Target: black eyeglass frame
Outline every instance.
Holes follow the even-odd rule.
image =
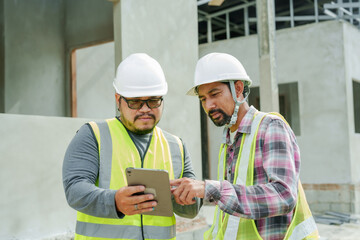
[[[130,109],[137,110],[141,109],[142,108],[144,104],[146,104],[148,108],[152,109],[160,107],[163,101],[163,97],[157,98],[151,98],[146,100],[136,99],[126,99],[125,97],[121,96],[120,96],[119,100],[119,104],[122,97],[127,104],[127,105]],[[155,106],[151,106],[149,105],[149,101],[153,101],[155,100],[160,100],[159,104]],[[141,104],[137,107],[133,107],[128,103],[132,101],[137,102],[141,102]]]

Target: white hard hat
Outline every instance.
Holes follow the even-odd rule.
[[[197,95],[196,89],[199,85],[215,82],[223,82],[231,80],[242,80],[246,86],[250,86],[252,82],[241,63],[236,58],[229,54],[223,53],[211,53],[204,56],[198,60],[196,67],[194,81],[194,86],[186,93],[193,96]]]
[[[144,53],[136,53],[129,56],[120,63],[117,69],[116,76],[114,80],[113,85],[117,93],[125,97],[134,97],[157,96],[162,96],[166,95],[168,88],[165,78],[164,73],[159,63],[154,59]]]

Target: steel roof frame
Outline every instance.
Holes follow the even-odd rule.
[[[295,22],[304,21],[311,21],[318,22],[322,20],[342,19],[347,20],[352,24],[360,28],[360,2],[354,2],[350,0],[350,2],[344,3],[340,0],[336,3],[333,2],[325,4],[320,8],[317,0],[312,1],[306,0],[309,4],[299,7],[294,7],[294,0],[289,0],[289,9],[276,15],[287,15],[285,16],[275,16],[275,22],[290,22],[290,27],[295,27]],[[250,34],[249,27],[250,23],[256,23],[256,17],[248,17],[248,8],[256,6],[256,0],[252,1],[245,1],[241,4],[213,13],[208,13],[204,11],[198,10],[199,15],[198,22],[207,21],[207,29],[211,30],[207,32],[207,42],[212,42],[216,35],[226,33],[226,39],[230,38],[230,32],[232,31],[246,36]],[[243,27],[229,20],[229,15],[230,13],[243,9],[244,11]],[[306,10],[311,8],[314,8],[314,14],[310,15],[296,16],[295,13],[301,11]],[[212,30],[212,24],[217,26],[223,28],[214,32]],[[198,5],[207,3],[211,0],[199,0]],[[205,34],[200,34],[199,39],[202,40],[205,38]],[[319,13],[319,8],[324,12],[324,15]],[[225,15],[225,20],[219,16]],[[354,9],[357,9],[356,13],[354,15]],[[338,12],[334,14],[333,9]]]

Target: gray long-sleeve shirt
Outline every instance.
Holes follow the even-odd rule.
[[[115,199],[116,190],[99,188],[95,184],[98,177],[99,167],[99,159],[98,144],[94,134],[90,126],[86,124],[79,129],[69,145],[64,158],[63,167],[63,183],[67,200],[70,206],[76,210],[89,215],[105,218],[122,218],[124,215],[116,210]],[[142,159],[144,158],[151,138],[151,134],[141,135],[137,135],[127,131],[137,148]],[[199,199],[196,204],[185,206],[178,205],[173,199],[173,207],[176,214],[183,217],[192,218],[196,216],[200,207]],[[189,154],[184,144],[184,166],[183,177],[186,177],[195,179],[195,175],[191,163]],[[177,164],[181,164],[181,157],[177,157],[173,159],[173,165]],[[174,172],[175,178],[180,178],[180,171]],[[169,141],[169,145],[176,144],[178,147],[178,143]],[[164,130],[164,134],[168,134]]]

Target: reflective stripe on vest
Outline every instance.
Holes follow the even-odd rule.
[[[246,185],[247,179],[247,175],[250,158],[251,147],[254,137],[256,142],[256,138],[260,123],[265,116],[265,113],[259,112],[253,121],[251,127],[251,131],[249,136],[245,138],[243,146],[243,150],[241,153],[240,164],[239,162],[238,172],[235,184]],[[229,215],[228,221],[224,237],[224,239],[236,240],[240,221],[240,218],[232,215]]]
[[[114,238],[114,235],[115,236],[120,239],[141,239],[142,237],[141,231],[141,227],[136,226],[132,226],[103,224],[88,223],[82,222],[77,222],[76,227],[76,233],[79,235],[96,237],[97,238]]]
[[[294,229],[290,237],[289,236],[289,240],[299,240],[303,239],[309,235],[311,233],[317,229],[314,229],[314,225],[315,227],[316,225],[314,218],[311,216],[304,221],[297,225]]]
[[[84,236],[88,235],[97,238],[109,238],[113,239],[115,235],[117,239],[142,239],[141,227],[128,225],[112,225],[88,223],[81,222],[77,222],[76,228],[76,232],[78,236]],[[155,226],[143,226],[144,230],[144,235],[145,239],[169,239],[168,236],[173,236],[172,239],[175,239],[176,231],[176,225],[161,228],[162,233],[160,236],[159,234],[159,227]]]
[[[101,133],[100,136],[100,142],[101,144],[99,156],[100,159],[111,159],[112,155],[112,145],[109,127],[108,126],[106,122],[102,122],[97,124]],[[102,161],[102,164],[99,165],[99,181],[98,185],[101,189],[102,188],[108,189],[110,187],[111,165],[111,161]]]
[[[95,217],[79,212],[78,213],[75,239],[85,240],[106,239],[143,239],[162,239],[176,239],[176,223],[175,216],[169,217],[165,217],[145,215],[136,215],[126,216],[122,219],[105,218]],[[126,167],[141,167],[141,159],[136,147],[124,127],[116,118],[99,123],[89,123],[92,128],[98,142],[99,156],[99,174],[96,185],[102,188],[115,190],[127,185],[125,171]],[[148,168],[163,169],[168,171],[170,179],[174,179],[174,168],[172,159],[173,155],[177,158],[184,156],[182,142],[177,137],[167,133],[166,137],[160,128],[155,127],[152,136],[149,146],[143,161],[144,168]],[[182,176],[184,161],[183,157],[176,167],[177,177]],[[171,145],[167,140],[171,139]]]
[[[246,219],[227,214],[221,211],[217,205],[215,212],[215,216],[213,225],[204,235],[204,239],[224,239],[228,240],[243,239],[262,239],[257,230],[254,220]],[[248,186],[253,184],[253,175],[257,134],[261,122],[267,113],[257,112],[252,122],[250,135],[248,137],[245,133],[242,138],[238,157],[235,169],[235,179],[234,184],[240,184]],[[317,239],[319,238],[316,225],[313,219],[304,194],[301,183],[299,182],[298,200],[293,218],[284,239],[294,240],[307,239]],[[218,172],[218,180],[224,180],[224,176],[226,160],[226,147],[223,143],[220,148]]]

